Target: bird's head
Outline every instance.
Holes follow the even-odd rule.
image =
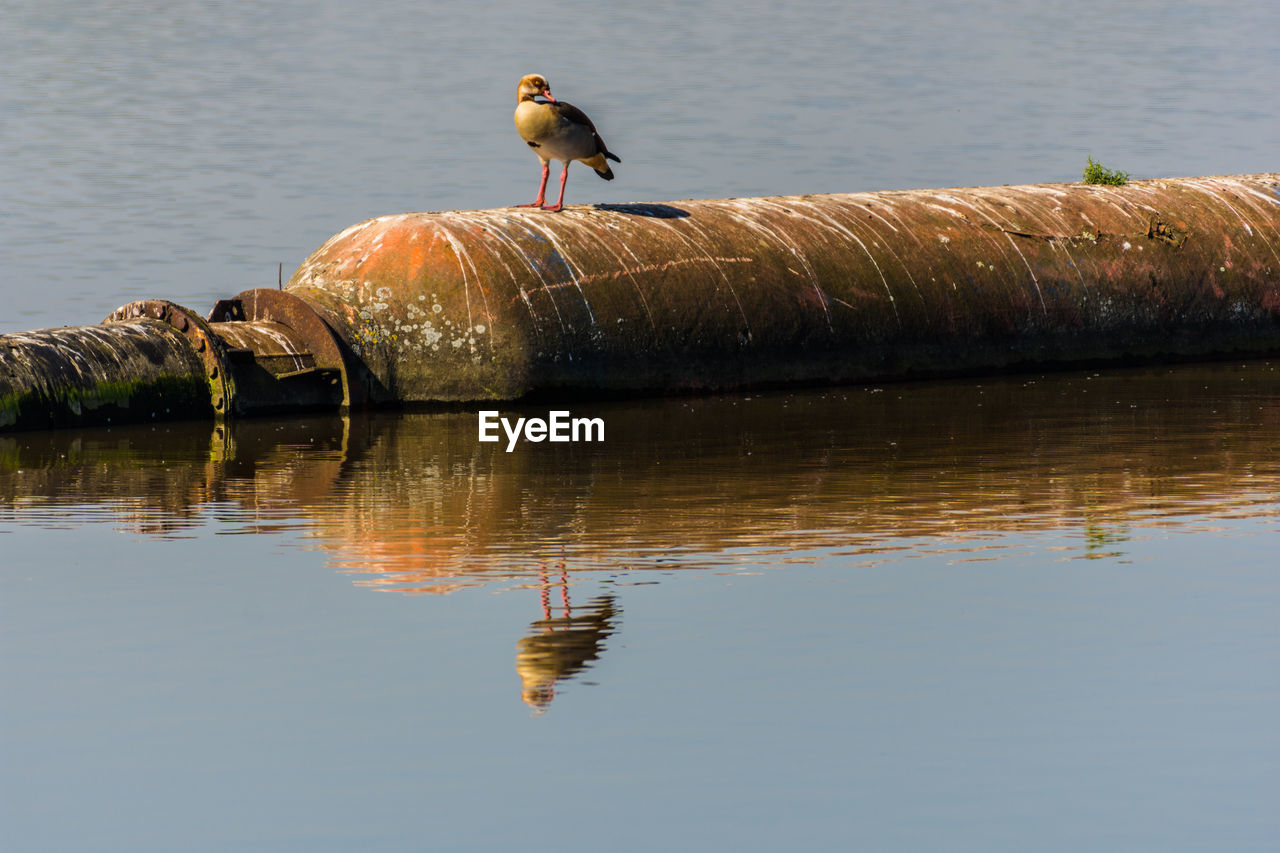
[[[551,102],[556,102],[552,95],[547,80],[542,75],[531,74],[523,77],[518,86],[518,102],[530,100],[539,95]]]

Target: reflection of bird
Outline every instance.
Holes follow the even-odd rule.
[[[542,166],[540,187],[535,201],[521,206],[542,208],[551,211],[561,211],[569,163],[578,160],[593,168],[600,177],[610,181],[615,177],[605,159],[621,162],[619,158],[610,152],[591,121],[580,109],[552,97],[548,82],[541,75],[531,74],[522,78],[518,86],[518,100],[514,118],[518,132],[539,158]],[[545,189],[549,175],[549,162],[552,158],[564,163],[557,202],[549,206],[545,204]],[[540,95],[545,101],[535,100]]]
[[[613,595],[596,596],[584,606],[573,608],[569,601],[567,580],[562,573],[561,585],[564,616],[552,617],[548,592],[550,586],[543,573],[542,602],[544,618],[532,623],[530,634],[517,642],[516,668],[522,682],[522,699],[540,713],[555,697],[555,684],[578,673],[599,657],[603,647],[603,641],[613,633],[615,620],[618,612]]]

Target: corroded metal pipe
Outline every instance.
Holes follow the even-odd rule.
[[[357,358],[365,391],[374,403],[509,399],[545,393],[665,392],[779,384],[904,378],[1041,366],[1280,351],[1280,174],[1248,176],[1138,181],[1119,188],[1064,184],[570,207],[560,214],[518,209],[406,214],[369,220],[339,233],[303,263],[286,289],[317,309]]]
[[[314,410],[344,410],[350,403],[347,362],[338,341],[311,308],[297,298],[279,291],[249,291],[216,304],[209,320],[167,300],[143,300],[120,307],[100,325],[72,327],[0,336],[0,430],[98,425]]]
[[[166,300],[143,300],[119,308],[102,325],[0,336],[0,429],[358,407],[364,405],[507,399],[549,394],[599,395],[919,377],[1031,367],[1280,352],[1280,173],[1248,176],[1140,181],[1120,188],[1067,184],[573,207],[560,214],[518,209],[407,214],[370,220],[336,235],[301,265],[284,291],[251,290],[217,303],[207,318]]]
[[[171,326],[151,318],[107,325],[68,327],[0,336],[0,429],[24,429],[207,417],[214,413],[204,365],[182,334]]]

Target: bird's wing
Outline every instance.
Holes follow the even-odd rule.
[[[589,118],[583,111],[568,103],[558,100],[551,105],[562,119],[585,128],[591,133],[597,145],[598,152],[617,162],[621,162],[619,158],[609,152],[604,141]]]

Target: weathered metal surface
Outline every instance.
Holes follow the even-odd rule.
[[[213,414],[204,364],[180,331],[164,322],[148,318],[96,326],[67,327],[0,336],[0,429],[33,429],[207,417]]]
[[[121,307],[106,319],[108,323],[127,318],[148,317],[170,324],[188,339],[204,363],[211,403],[216,413],[240,416],[276,412],[342,408],[347,405],[346,372],[336,340],[317,315],[298,298],[278,291],[248,291],[230,300],[219,301],[207,321],[189,309],[165,300],[143,300]]]
[[[346,410],[354,397],[358,406],[368,402],[359,386],[353,396],[349,388],[349,366],[339,341],[310,307],[297,297],[278,291],[246,291],[233,299],[220,301],[213,312],[221,321],[208,322],[184,306],[158,299],[135,301],[116,310],[102,324],[0,336],[0,431],[231,415],[241,416],[277,412]]]
[[[234,378],[236,392],[231,411],[240,416],[267,412],[300,411],[340,407],[343,394],[340,375],[317,368],[315,359],[303,340],[289,327],[272,321],[242,321],[209,324],[226,348],[228,370]]]
[[[506,399],[553,393],[592,395],[915,377],[1027,367],[1280,352],[1280,174],[1143,181],[1119,188],[1071,184],[573,207],[560,214],[517,209],[398,215],[368,221],[336,235],[301,266],[285,291],[251,290],[215,305],[209,320],[164,299],[123,305],[101,325],[0,336],[0,430],[199,416],[346,408],[371,404]]]
[[[286,288],[319,310],[369,371],[368,392],[373,402],[416,402],[515,398],[538,393],[617,393],[940,375],[1024,366],[1275,352],[1280,342],[1280,174],[1140,181],[1119,188],[1064,184],[570,207],[560,214],[516,209],[406,214],[370,220],[336,235],[301,265]]]
[[[344,409],[368,405],[368,396],[364,390],[369,375],[344,349],[338,338],[309,304],[296,296],[279,290],[255,289],[216,303],[209,316],[213,328],[232,348],[252,350],[255,366],[262,369],[253,373],[256,392],[251,395],[242,389],[237,401],[242,411],[283,411],[303,409]]]
[[[125,321],[147,318],[169,325],[185,338],[203,366],[210,402],[215,414],[224,416],[230,409],[230,402],[235,396],[234,381],[228,369],[223,345],[205,320],[187,308],[167,300],[153,299],[136,301],[120,307],[103,321],[109,325]]]

